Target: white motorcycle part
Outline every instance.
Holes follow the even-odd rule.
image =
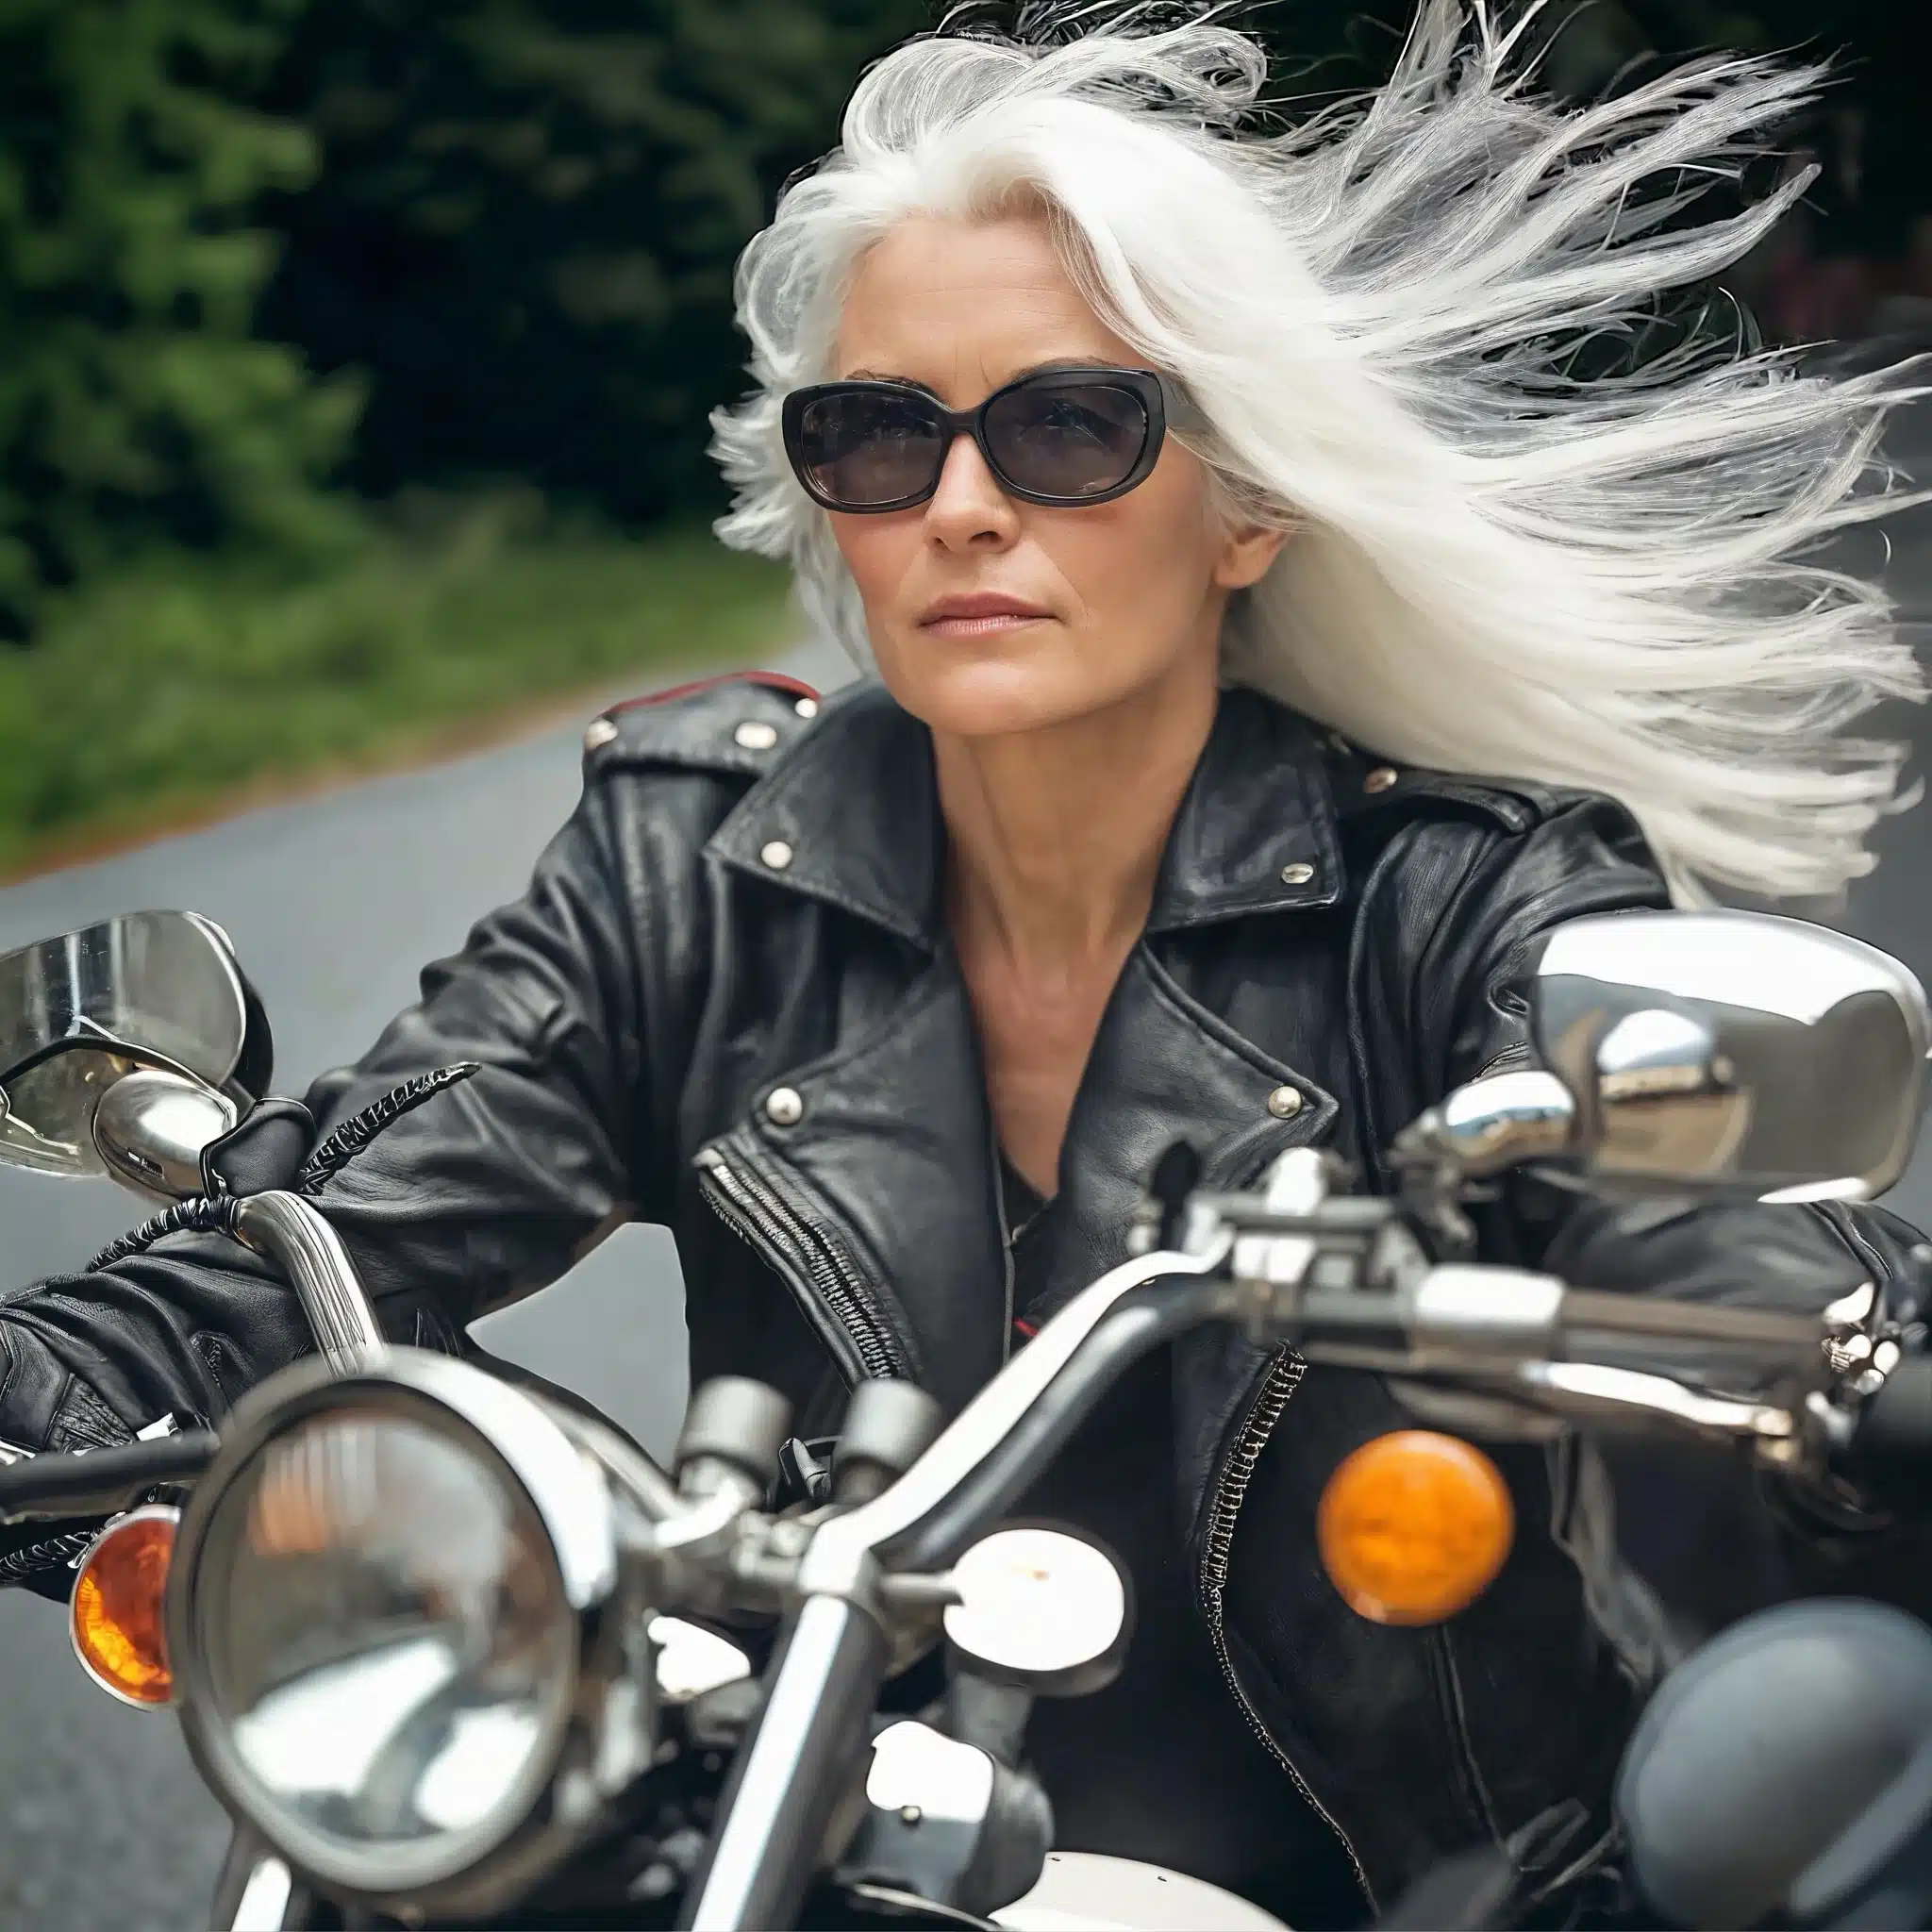
[[[1041,1879],[1026,1895],[989,1915],[1010,1932],[1290,1932],[1283,1923],[1235,1894],[1197,1879],[1137,1860],[1073,1852],[1049,1854]]]

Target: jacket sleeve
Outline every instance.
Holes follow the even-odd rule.
[[[420,1001],[395,1020],[358,1064],[323,1076],[308,1096],[319,1134],[413,1077],[465,1060],[479,1070],[391,1122],[322,1185],[315,1198],[341,1236],[392,1337],[421,1343],[447,1342],[452,1325],[554,1278],[608,1226],[626,1215],[649,1125],[638,1097],[646,1084],[634,931],[625,887],[644,860],[617,851],[608,787],[594,784],[541,856],[525,896],[479,922],[461,952],[425,970]],[[46,1280],[0,1304],[0,1440],[32,1449],[108,1443],[169,1411],[219,1417],[240,1392],[312,1345],[295,1296],[262,1261],[219,1234],[177,1234],[93,1271]]]
[[[1883,1208],[1651,1201],[1619,1205],[1546,1189],[1520,1188],[1513,1192],[1511,1224],[1495,1232],[1524,1258],[1579,1286],[1814,1312],[1860,1285],[1908,1277],[1917,1232]],[[1541,943],[1554,926],[1585,914],[1668,905],[1668,893],[1641,836],[1622,808],[1606,799],[1581,797],[1559,800],[1526,831],[1487,841],[1470,859],[1433,943],[1434,1023],[1422,1041],[1431,1098],[1499,1062],[1529,1058],[1528,999]]]

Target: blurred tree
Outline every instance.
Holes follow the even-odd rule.
[[[788,174],[836,140],[838,111],[863,62],[928,23],[924,0],[320,0],[291,44],[273,100],[314,127],[326,158],[321,176],[277,212],[291,243],[268,314],[326,366],[363,365],[375,379],[359,445],[358,478],[375,491],[442,473],[514,471],[555,491],[583,493],[627,519],[718,502],[719,484],[704,456],[708,408],[741,391],[744,344],[731,329],[731,265]]]
[[[267,96],[270,110],[308,125],[324,148],[321,175],[273,208],[289,245],[262,315],[268,332],[299,341],[323,369],[364,368],[374,386],[358,443],[356,480],[378,494],[416,480],[508,472],[638,521],[675,508],[715,508],[720,486],[704,454],[708,409],[741,390],[744,345],[730,325],[730,266],[788,174],[832,143],[840,107],[863,63],[946,10],[946,0],[310,0]],[[1561,92],[1586,94],[1611,84],[1631,60],[1716,43],[1774,45],[1825,33],[1815,0],[1554,0],[1550,77]],[[1291,102],[1377,83],[1391,64],[1416,0],[1257,0],[1241,14],[1277,55],[1276,92]],[[1881,13],[1885,0],[1848,0],[1856,15]]]
[[[313,383],[298,352],[251,338],[257,294],[275,262],[275,239],[251,222],[264,188],[295,188],[309,176],[314,156],[306,132],[242,104],[278,42],[283,0],[0,0],[0,633],[25,637],[45,587],[69,581],[142,537],[205,542],[231,535],[304,542],[341,526],[341,514],[314,487],[342,449],[358,404],[355,382]]]

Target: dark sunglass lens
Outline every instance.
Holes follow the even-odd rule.
[[[1014,487],[1041,495],[1074,500],[1111,491],[1130,475],[1144,450],[1150,425],[1141,399],[1129,390],[1096,382],[1090,384],[1016,388],[996,398],[987,413],[986,437],[997,466]]]
[[[890,504],[921,494],[935,482],[943,457],[942,441],[934,412],[912,398],[855,390],[814,398],[801,412],[798,433],[799,454],[811,480],[824,496],[840,505],[859,508]]]

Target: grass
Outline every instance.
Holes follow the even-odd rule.
[[[72,595],[58,608],[33,649],[0,656],[0,876],[8,877],[209,816],[263,796],[419,758],[498,733],[538,709],[562,709],[633,675],[774,649],[786,639],[787,580],[775,566],[724,551],[706,530],[682,528],[632,538],[551,515],[524,496],[408,505],[331,567],[298,577],[235,558],[158,556]]]

